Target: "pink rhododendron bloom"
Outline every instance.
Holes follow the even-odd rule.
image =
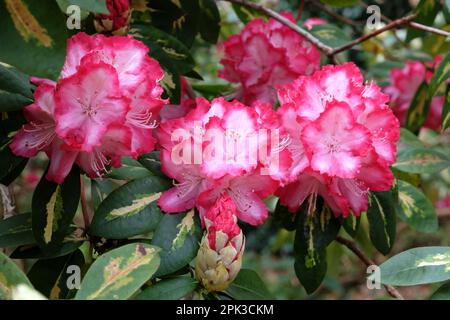
[[[267,23],[259,18],[248,23],[240,33],[232,36],[221,44],[222,58],[220,62],[225,68],[219,72],[219,77],[241,85],[240,93],[235,97],[249,105],[257,100],[273,104],[276,100],[276,86],[289,83],[301,75],[310,75],[320,67],[320,53],[316,48],[296,32],[273,19],[269,19]],[[294,22],[296,21],[291,13],[285,13],[284,16]]]
[[[391,97],[391,107],[403,126],[405,124],[408,110],[416,92],[420,85],[425,79],[428,83],[431,78],[433,73],[427,69],[427,66],[431,68],[436,68],[442,59],[439,55],[432,63],[425,64],[419,61],[407,61],[403,68],[393,68],[390,73],[390,85],[383,90]],[[432,98],[427,118],[423,126],[429,128],[436,130],[440,130],[441,116],[445,98],[442,96],[436,96]]]
[[[226,194],[234,201],[237,209],[236,214],[242,220],[252,224],[261,224],[267,218],[267,209],[262,200],[275,191],[279,184],[269,173],[278,171],[269,169],[271,161],[265,158],[259,148],[263,142],[267,147],[266,154],[272,156],[281,149],[279,143],[270,141],[267,135],[260,135],[260,130],[277,129],[276,113],[269,106],[259,105],[248,107],[237,101],[228,102],[222,98],[214,99],[211,103],[199,97],[196,101],[196,108],[187,113],[184,117],[162,121],[158,131],[158,139],[162,148],[161,159],[163,172],[177,181],[174,187],[163,193],[159,201],[160,207],[166,212],[179,212],[196,206],[202,216],[219,198]],[[263,173],[262,169],[267,169],[267,173]]]
[[[110,15],[102,14],[97,14],[95,17],[94,24],[97,32],[102,33],[110,33],[114,35],[124,35],[128,33],[128,31],[131,19],[131,15],[130,0],[106,0],[106,5]]]
[[[352,62],[336,66],[326,66],[309,77],[301,77],[289,84],[279,87],[278,94],[281,105],[278,111],[282,123],[290,139],[290,143],[286,148],[292,159],[292,164],[282,181],[286,184],[277,191],[282,204],[287,206],[294,213],[307,198],[314,199],[319,195],[323,197],[335,214],[347,216],[350,211],[357,215],[367,209],[368,191],[383,191],[391,189],[394,179],[388,166],[395,162],[396,142],[399,137],[399,123],[387,104],[388,98],[375,83],[364,84],[360,71]]]
[[[45,151],[51,160],[46,178],[61,184],[75,162],[92,178],[101,176],[109,166],[120,166],[122,156],[130,156],[137,157],[142,154],[153,150],[156,143],[153,133],[160,109],[166,101],[161,98],[163,90],[159,85],[163,72],[157,61],[148,57],[148,47],[130,37],[106,37],[102,35],[90,36],[82,32],[68,40],[68,52],[60,79],[57,84],[49,80],[32,77],[31,80],[38,85],[35,95],[35,102],[24,109],[25,115],[29,122],[15,136],[11,148],[15,154],[27,157],[33,156],[41,150]]]

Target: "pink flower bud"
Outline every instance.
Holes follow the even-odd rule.
[[[130,6],[129,0],[107,0],[107,7],[110,13],[109,15],[103,14],[97,14],[95,17],[94,23],[96,31],[100,33],[110,33],[114,35],[126,35],[128,32],[131,19],[131,14],[132,10]]]
[[[221,291],[227,288],[236,277],[241,267],[243,253],[245,244],[245,240],[241,230],[237,224],[236,207],[232,199],[227,195],[223,195],[206,214],[204,218],[206,228],[206,232],[202,240],[196,261],[196,276],[205,288],[209,291]]]

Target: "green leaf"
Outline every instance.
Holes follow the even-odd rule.
[[[122,157],[122,165],[118,168],[112,168],[111,172],[106,175],[105,178],[109,178],[113,179],[130,181],[141,178],[151,175],[138,161],[133,159],[129,157]]]
[[[369,225],[369,234],[372,243],[378,251],[385,255],[389,253],[394,244],[396,235],[396,214],[394,197],[391,191],[385,192],[369,192],[369,205],[367,214]]]
[[[430,300],[450,300],[450,281],[445,283],[441,286],[434,292],[430,298]]]
[[[417,16],[414,20],[415,22],[430,26],[433,25],[436,16],[441,8],[439,1],[433,0],[421,0],[414,11]],[[411,28],[409,28],[407,34],[406,41],[409,42],[414,38],[423,36],[425,34],[423,31]]]
[[[75,297],[78,300],[93,300],[97,299],[108,300],[121,300],[129,298],[134,293],[146,282],[149,280],[159,267],[160,260],[158,252],[159,248],[142,243],[133,243],[112,250],[100,256],[92,265],[87,272]]]
[[[28,76],[15,69],[15,68],[7,64],[0,62],[0,112],[6,112],[20,110],[24,106],[33,102],[33,98],[31,89],[32,87],[28,79]]]
[[[343,7],[355,5],[358,1],[359,0],[321,0],[321,2],[334,7]]]
[[[341,223],[339,219],[336,219],[330,209],[326,206],[318,210],[313,212],[309,215],[305,213],[300,213],[299,222],[296,233],[294,243],[294,250],[295,262],[294,266],[296,274],[308,294],[313,293],[321,284],[327,272],[326,249],[329,244],[335,239],[339,231]]]
[[[400,138],[398,142],[399,146],[399,149],[404,149],[407,147],[412,147],[419,148],[424,147],[424,145],[422,141],[413,133],[407,129],[405,128],[400,128]]]
[[[412,131],[418,131],[425,121],[427,117],[431,100],[429,98],[428,91],[430,90],[428,84],[424,80],[417,90],[409,107],[407,112],[406,123],[406,128]]]
[[[343,220],[343,224],[342,224],[345,231],[352,237],[355,238],[359,229],[361,217],[360,216],[356,216],[352,214],[350,214],[344,219]]]
[[[140,40],[144,42],[149,48],[151,56],[159,62],[164,69],[169,71],[174,74],[182,74],[187,73],[193,69],[195,65],[195,63],[187,47],[174,37],[158,29],[148,25],[133,25],[131,32]]]
[[[19,214],[3,220],[0,220],[0,248],[10,247],[14,247],[27,244],[34,244],[35,242],[31,226],[31,216],[30,212],[25,214]]]
[[[255,19],[258,18],[266,19],[266,17],[261,13],[251,8],[250,8],[233,3],[232,6],[236,14],[243,24],[246,24]],[[253,0],[248,0],[251,2],[256,2]]]
[[[421,191],[405,181],[398,180],[398,196],[399,204],[397,210],[399,217],[414,229],[421,232],[428,233],[432,233],[438,230],[438,223],[436,213],[434,207],[430,201]]]
[[[256,271],[248,269],[241,269],[236,278],[230,286],[224,292],[230,296],[234,299],[239,300],[263,300],[274,299],[261,278]]]
[[[304,214],[306,214],[306,212],[297,212],[295,213],[289,212],[288,208],[282,205],[281,205],[280,201],[278,201],[273,215],[276,222],[279,222],[280,226],[284,228],[289,231],[293,231],[297,228],[299,221],[299,217]]]
[[[160,257],[161,255],[161,264],[155,276],[160,277],[174,272],[182,268],[191,262],[195,257],[197,253],[202,234],[201,224],[198,218],[194,213],[194,209],[186,213],[170,214],[164,215],[153,235],[152,244],[161,248]]]
[[[393,167],[399,170],[412,173],[434,173],[439,172],[449,167],[450,161],[448,157],[443,153],[439,151],[431,149],[425,148],[412,148],[410,149],[404,150],[398,153],[396,163],[393,164]]]
[[[32,205],[32,228],[36,241],[41,248],[45,251],[51,252],[59,249],[63,242],[65,237],[70,233],[70,227],[77,210],[80,197],[80,173],[78,168],[74,166],[64,181],[63,184],[59,185],[46,179],[44,173],[33,194]]]
[[[3,300],[11,298],[12,289],[16,286],[20,284],[24,284],[32,287],[31,283],[25,275],[19,268],[10,258],[0,251],[0,300]]]
[[[117,188],[117,184],[116,184],[112,181],[109,179],[91,179],[91,195],[93,203],[94,209],[94,210],[98,210],[97,209],[100,204],[113,190]]]
[[[8,185],[16,179],[21,173],[25,167],[29,159],[21,157],[18,157],[14,155],[9,147],[9,140],[3,148],[0,147],[0,184]]]
[[[35,245],[29,246],[31,245],[24,245],[19,247],[15,250],[13,252],[10,256],[14,259],[50,259],[58,257],[67,255],[73,252],[79,248],[85,241],[68,241],[70,242],[65,242],[58,248],[51,252],[47,251],[43,251],[39,246]]]
[[[153,152],[142,155],[138,158],[139,163],[143,166],[153,174],[157,176],[164,177],[166,177],[162,171],[160,159],[160,151],[153,151]]]
[[[150,8],[151,22],[157,28],[165,31],[184,43],[187,47],[191,47],[195,37],[197,35],[199,26],[198,20],[200,19],[199,14],[200,9],[198,0],[176,0],[172,1],[162,0],[153,0],[147,2],[147,6]]]
[[[431,283],[445,281],[450,279],[450,247],[420,247],[408,250],[394,256],[385,262],[380,266],[381,278],[381,283],[402,286],[407,286]]]
[[[350,37],[339,28],[333,25],[329,24],[323,24],[321,25],[316,25],[311,29],[310,33],[314,35],[317,38],[323,43],[331,47],[338,47],[347,43],[351,40]]]
[[[35,289],[50,299],[66,299],[70,291],[67,285],[68,278],[71,274],[67,272],[69,266],[77,266],[81,269],[84,265],[84,256],[80,250],[77,250],[68,255],[50,259],[39,260],[34,263],[27,275]]]
[[[92,235],[115,239],[124,239],[133,236],[153,231],[157,226],[162,217],[162,214],[157,204],[161,192],[169,188],[170,184],[167,179],[163,179],[155,176],[150,176],[131,181],[110,193],[107,197],[98,207],[93,218],[89,232]]]
[[[136,297],[137,300],[178,300],[184,297],[193,291],[198,285],[198,281],[190,276],[182,276],[174,278],[164,279],[156,283],[145,289],[140,293]]]
[[[227,92],[231,91],[232,87],[228,84],[193,84],[192,87],[193,89],[207,99],[212,99],[216,97],[221,95],[225,95]]]
[[[441,84],[448,80],[450,77],[450,53],[449,53],[444,56],[442,61],[441,62],[437,67],[429,83],[429,98],[431,99],[432,96],[434,96]]]
[[[68,3],[72,5],[77,5],[83,10],[89,11],[89,12],[101,14],[105,14],[109,15],[110,13],[106,5],[106,0],[67,0]]]
[[[30,0],[10,0],[6,1],[0,1],[0,31],[0,41],[1,45],[0,56],[0,60],[20,68],[22,72],[35,76],[53,79],[57,79],[66,56],[66,42],[68,38],[79,30],[69,30],[66,26],[67,16],[60,9],[55,0],[42,0],[38,1]]]
[[[202,39],[212,44],[216,44],[219,35],[220,29],[220,14],[216,4],[215,0],[198,0],[200,12],[199,13],[198,26],[200,34]]]
[[[450,128],[450,84],[448,84],[447,87],[445,95],[445,99],[444,106],[442,112],[441,119],[442,131],[446,130],[449,126]]]

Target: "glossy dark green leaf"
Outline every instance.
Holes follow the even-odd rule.
[[[359,229],[361,217],[360,216],[356,216],[352,214],[350,214],[345,218],[344,217],[343,222],[342,224],[345,231],[352,237],[355,238]]]
[[[160,151],[154,151],[143,155],[138,158],[138,160],[141,164],[143,166],[153,174],[157,176],[164,177],[166,177],[162,171],[160,157]]]
[[[433,95],[434,96],[441,84],[448,80],[450,77],[450,53],[447,53],[437,67],[433,74],[432,78],[430,79],[429,86],[429,94],[428,92],[430,99]]]
[[[438,227],[438,223],[436,213],[434,207],[429,199],[421,191],[405,181],[399,180],[397,181],[398,187],[398,196],[399,204],[397,210],[399,217],[415,230],[426,233],[432,233],[437,231]]]
[[[450,280],[442,285],[431,295],[430,300],[450,300]]]
[[[450,84],[448,84],[447,87],[445,95],[445,99],[444,106],[442,112],[441,119],[441,123],[442,129],[443,131],[450,127]]]
[[[25,214],[19,214],[3,220],[0,220],[0,248],[12,247],[16,247],[22,245],[30,244],[34,244],[35,242],[31,226],[31,216],[30,212]]]
[[[22,71],[30,75],[53,79],[54,81],[58,77],[66,55],[66,40],[73,34],[80,30],[69,30],[66,25],[67,17],[60,9],[55,0],[42,0],[38,1],[30,0],[22,0],[20,1],[0,1],[0,31],[0,41],[1,45],[0,56],[0,60],[17,67]]]
[[[98,210],[97,209],[100,204],[112,191],[118,187],[118,184],[114,183],[112,180],[108,179],[92,179],[91,182],[91,195],[93,203],[94,210]]]
[[[198,22],[198,28],[202,39],[212,44],[216,44],[219,35],[220,29],[220,14],[216,4],[215,0],[198,0],[200,12]]]
[[[68,3],[72,5],[77,5],[83,10],[85,10],[93,13],[106,14],[110,14],[108,9],[107,8],[106,4],[106,0],[67,0]]]
[[[143,243],[133,243],[112,250],[98,257],[87,272],[75,297],[78,300],[94,300],[98,299],[105,300],[121,300],[129,298],[134,293],[146,282],[149,280],[158,268],[160,262],[159,253],[159,248]]]
[[[430,283],[445,281],[450,279],[450,247],[418,247],[402,252],[392,257],[380,265],[381,279],[381,283],[386,284],[404,286],[416,285]]]
[[[234,299],[239,300],[262,300],[273,299],[273,297],[269,291],[266,285],[256,271],[248,269],[241,269],[235,280],[232,283],[224,292],[230,296]]]
[[[54,250],[50,252],[42,250],[39,246],[35,245],[25,245],[21,246],[14,250],[12,254],[11,253],[11,258],[16,259],[50,259],[67,255],[73,252],[79,248],[85,241],[69,241],[63,243],[59,248]]]
[[[128,157],[122,157],[122,165],[118,168],[112,168],[110,173],[106,174],[106,178],[129,181],[145,177],[151,175],[138,161]]]
[[[299,219],[302,214],[306,214],[306,212],[299,212],[295,213],[289,212],[288,208],[282,205],[281,204],[278,200],[275,210],[273,214],[274,220],[280,224],[280,226],[284,228],[289,231],[293,231],[296,230],[299,222]]]
[[[133,25],[131,32],[137,35],[137,38],[145,43],[149,47],[150,55],[159,62],[164,69],[169,71],[174,74],[183,74],[192,70],[195,65],[194,61],[187,47],[174,37],[167,33],[149,25]]]
[[[396,213],[394,196],[392,191],[385,192],[369,192],[369,205],[367,213],[369,224],[369,234],[372,243],[378,251],[385,255],[389,253],[394,244],[396,235]]]
[[[232,89],[232,87],[228,84],[205,84],[199,83],[201,84],[195,84],[192,86],[194,90],[200,94],[207,99],[212,99],[218,96],[223,95],[224,95]]]
[[[16,110],[20,110],[24,106],[33,102],[31,87],[32,88],[27,76],[10,65],[0,62],[0,112],[7,112]]]
[[[331,24],[325,24],[321,25],[314,25],[310,32],[323,43],[331,47],[338,47],[347,43],[351,40],[349,36],[341,29]]]
[[[246,24],[253,20],[257,18],[261,18],[265,19],[266,18],[264,15],[257,11],[253,9],[236,4],[232,4],[233,9],[240,20],[245,24]],[[254,2],[256,1],[252,0],[250,1]]]
[[[358,0],[319,0],[322,2],[328,5],[335,7],[343,7],[350,6],[354,5],[358,3]]]
[[[336,219],[331,211],[328,207],[325,206],[311,213],[310,215],[304,214],[300,214],[299,221],[294,242],[294,252],[295,262],[294,266],[296,274],[308,294],[313,293],[321,284],[327,272],[326,249],[329,244],[335,239],[339,231],[341,224],[339,219]]]
[[[32,287],[32,286],[28,279],[15,263],[2,252],[0,250],[0,300],[10,299],[12,292],[13,288],[20,284],[24,284]]]
[[[420,0],[419,4],[415,7],[415,13],[418,16],[414,20],[415,22],[420,23],[426,25],[433,25],[436,16],[441,9],[440,1],[432,0]],[[406,40],[408,42],[417,37],[421,37],[425,34],[424,31],[413,28],[409,28],[408,31]]]
[[[68,278],[71,274],[69,267],[77,266],[81,270],[84,265],[84,256],[80,250],[77,250],[68,255],[50,259],[39,260],[34,263],[27,275],[35,289],[50,299],[65,299],[69,295],[70,289],[67,283]]]
[[[424,123],[427,117],[431,100],[429,98],[428,93],[430,89],[429,88],[428,84],[424,81],[419,87],[416,92],[412,100],[407,112],[406,121],[406,128],[414,132],[420,129],[420,128]]]
[[[163,279],[147,288],[137,295],[135,299],[140,300],[178,300],[184,297],[192,292],[198,285],[198,281],[190,276],[182,276],[173,278]]]
[[[442,171],[450,166],[450,161],[448,156],[442,152],[433,149],[425,148],[409,148],[398,153],[396,163],[393,164],[393,167],[399,170],[412,173],[434,173]]]
[[[160,256],[161,258],[161,264],[155,276],[159,277],[170,274],[182,268],[191,262],[195,257],[197,253],[202,234],[202,231],[199,219],[198,219],[193,210],[187,213],[169,214],[164,215],[153,235],[152,244],[161,248]]]
[[[72,222],[78,207],[80,196],[80,173],[78,168],[74,166],[62,184],[59,185],[46,179],[44,173],[33,194],[32,205],[32,226],[34,235],[37,243],[43,250],[49,252],[58,250],[65,238],[70,232]]]
[[[154,176],[150,176],[134,180],[118,188],[109,194],[105,200],[99,205],[94,215],[89,232],[92,235],[115,239],[123,239],[155,230],[162,217],[162,214],[157,204],[161,192],[170,187],[170,182],[166,179]]]
[[[199,8],[199,0],[178,0],[174,1],[160,0],[153,0],[146,3],[150,10],[152,26],[165,31],[184,43],[187,47],[191,47],[194,39],[198,32]]]

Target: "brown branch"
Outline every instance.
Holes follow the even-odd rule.
[[[426,31],[432,33],[434,33],[438,35],[446,37],[450,36],[450,33],[446,31],[432,27],[428,26],[415,22],[410,22],[409,25],[411,27],[419,30]],[[383,21],[387,23],[394,21],[382,14],[380,16]],[[359,4],[367,9],[369,5],[362,1],[360,1]]]
[[[88,209],[88,206],[86,198],[85,191],[84,179],[82,175],[80,175],[80,190],[81,206],[82,212],[85,228],[85,232],[89,229],[90,225],[90,217]]]
[[[367,267],[372,265],[376,265],[376,263],[368,257],[365,254],[356,244],[355,242],[337,235],[336,241],[341,244],[345,246],[357,256]],[[397,299],[404,300],[404,297],[392,286],[388,285],[384,285],[385,289],[390,296]]]
[[[334,48],[330,54],[334,55],[347,50],[361,43],[382,33],[387,31],[398,27],[407,24],[417,16],[413,14],[393,21],[383,27],[376,30],[365,35],[339,47],[335,48]]]
[[[243,0],[216,0],[219,1],[225,1],[243,6],[261,13],[274,19],[287,26],[296,32],[304,37],[314,45],[321,51],[325,54],[329,56],[333,50],[332,48],[322,42],[307,31],[286,18],[275,11],[264,7],[256,3],[250,2]]]

